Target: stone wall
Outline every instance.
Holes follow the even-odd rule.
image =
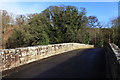
[[[110,78],[114,80],[115,79],[120,78],[120,64],[118,60],[118,54],[119,54],[116,50],[118,49],[119,50],[117,46],[116,45],[112,43],[110,43],[106,44],[106,48],[105,46],[106,52],[105,51],[106,58],[106,74],[107,78]]]
[[[92,48],[95,46],[91,45],[88,45],[76,43],[61,43],[63,44],[58,44],[48,45],[38,46],[28,47],[22,48],[8,49],[4,49],[0,50],[0,56],[2,60],[1,59],[2,65],[0,65],[1,71],[7,70],[13,68],[17,67],[21,65],[30,63],[31,62],[39,60],[45,58],[55,55],[60,54],[64,52],[65,52],[77,49],[86,48]]]

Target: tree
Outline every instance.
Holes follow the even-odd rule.
[[[99,22],[98,24],[98,18],[95,16],[89,16],[88,18],[89,24],[87,25],[91,28],[94,28],[98,26]]]
[[[78,35],[79,33],[77,32],[81,29],[86,27],[87,25],[87,21],[86,12],[85,8],[81,8],[81,11],[77,11],[79,10],[74,6],[52,6],[48,7],[45,11],[44,9],[43,14],[45,14],[49,23],[50,27],[50,32],[53,32],[49,34],[52,35],[53,35],[54,32],[54,36],[50,37],[55,41],[53,42],[52,40],[52,43],[68,42],[78,42],[77,34]]]
[[[9,13],[5,10],[0,11],[2,12],[2,21],[3,33],[5,32],[7,27],[10,22],[10,18]]]
[[[86,14],[87,12],[85,8],[81,8],[79,9],[74,6],[51,6],[49,7],[40,13],[38,14],[32,14],[25,16],[26,15],[21,15],[16,18],[16,23],[21,27],[17,27],[14,32],[10,39],[9,40],[7,44],[8,46],[8,48],[17,47],[27,46],[42,45],[51,44],[73,42],[89,44],[89,43],[98,45],[98,44],[102,45],[103,43],[103,37],[101,33],[102,33],[100,29],[96,29],[100,32],[91,33],[93,32],[94,28],[98,28],[97,27],[101,28],[101,25],[96,16],[91,16],[87,17]],[[90,29],[92,30],[90,33],[89,30]],[[11,45],[15,43],[17,44],[15,45]],[[97,44],[95,43],[100,42]],[[15,40],[18,39],[20,40]],[[21,40],[20,38],[21,36]],[[14,38],[15,37],[17,38]]]
[[[6,44],[6,48],[13,48],[20,47],[24,46],[24,40],[25,36],[23,31],[19,28],[20,29],[15,29],[12,36],[9,38]]]
[[[120,17],[118,17],[114,19],[111,21],[112,26],[113,34],[114,43],[118,45],[120,48],[120,34],[119,36],[120,32]]]
[[[18,15],[16,18],[16,23],[19,27],[20,26],[27,23],[27,17],[24,15]]]
[[[28,46],[43,45],[49,44],[49,38],[47,33],[45,32],[47,32],[47,28],[45,24],[44,26],[44,22],[43,19],[44,15],[40,14],[36,15],[38,14],[34,15],[29,21],[28,24],[20,24],[20,27],[18,27],[14,30],[13,34],[8,41],[6,45],[7,45],[8,48],[12,48],[19,47]]]

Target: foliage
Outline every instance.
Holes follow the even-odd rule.
[[[118,45],[120,48],[120,34],[119,36],[120,32],[120,16],[116,18],[111,21],[112,26],[113,34],[114,43]]]
[[[14,30],[14,31],[12,35],[9,39],[6,45],[7,45],[7,48],[11,48],[27,46],[43,45],[61,43],[74,42],[88,44],[93,44],[97,47],[103,47],[106,42],[115,42],[116,44],[120,44],[120,41],[114,38],[119,38],[120,36],[118,35],[117,35],[119,31],[116,33],[115,33],[117,21],[115,19],[112,23],[114,27],[112,28],[106,29],[108,28],[102,28],[103,26],[99,21],[97,17],[95,16],[88,16],[87,18],[86,14],[87,12],[85,8],[81,8],[79,9],[74,6],[51,6],[49,7],[40,13],[38,14],[32,14],[25,16],[23,15],[17,16],[16,21],[16,25],[20,26],[18,27]]]

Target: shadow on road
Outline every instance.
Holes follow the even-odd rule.
[[[78,52],[77,55],[76,55],[69,59],[59,64],[51,69],[48,70],[34,77],[37,78],[105,78],[105,54],[104,49],[97,48],[95,49],[88,49],[81,51]]]

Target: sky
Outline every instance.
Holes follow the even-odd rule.
[[[2,2],[119,2],[119,0],[0,0]]]
[[[54,6],[67,5],[65,6],[69,5],[76,6],[79,10],[81,6],[82,7],[86,8],[87,12],[87,14],[85,15],[89,16],[94,15],[92,16],[97,16],[97,17],[99,20],[100,21],[103,23],[105,23],[118,16],[118,2],[4,2],[0,3],[0,11],[1,9],[3,10],[7,10],[9,12],[16,14],[28,14],[35,13],[39,13],[44,10],[48,7],[50,6]]]

